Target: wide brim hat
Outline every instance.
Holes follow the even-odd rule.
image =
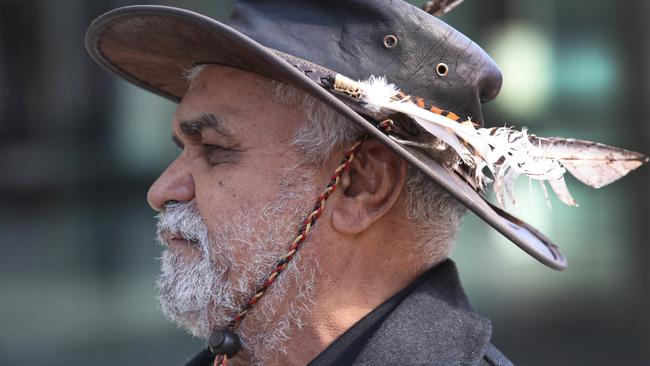
[[[442,21],[403,1],[360,0],[340,1],[320,1],[283,0],[239,2],[236,6],[232,21],[227,24],[188,10],[162,6],[128,6],[111,11],[95,19],[86,33],[86,47],[92,58],[103,67],[136,85],[175,102],[181,102],[189,86],[185,73],[198,64],[220,64],[255,72],[292,85],[314,96],[365,130],[367,135],[382,142],[445,189],[483,220],[531,256],[550,268],[561,270],[567,266],[566,259],[549,239],[529,225],[488,202],[485,197],[459,175],[416,147],[406,146],[387,136],[361,108],[350,103],[327,88],[327,76],[336,72],[354,79],[363,79],[373,76],[384,76],[403,90],[423,98],[423,103],[430,103],[460,115],[471,117],[475,123],[482,123],[481,103],[494,98],[501,87],[501,75],[493,61],[475,44]]]

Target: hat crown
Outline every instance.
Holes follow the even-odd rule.
[[[475,121],[482,122],[481,103],[494,99],[500,90],[502,78],[499,68],[486,52],[464,35],[437,18],[402,0],[241,0],[236,2],[232,17],[229,25],[267,47],[305,59],[352,78],[365,79],[371,76],[386,76],[389,81],[408,94],[421,97],[440,108],[452,111],[462,118],[471,118]]]

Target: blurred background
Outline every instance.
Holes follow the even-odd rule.
[[[90,21],[109,9],[137,3],[133,1],[37,0],[0,0],[0,311],[0,365],[178,365],[203,345],[165,321],[157,308],[154,287],[160,249],[154,241],[154,215],[144,199],[149,185],[176,155],[168,127],[175,105],[119,80],[93,64],[83,48],[83,35]],[[648,243],[650,196],[650,167],[644,167],[614,185],[595,191],[570,178],[568,183],[580,208],[565,207],[552,196],[549,208],[540,188],[522,179],[517,189],[518,205],[511,210],[526,219],[558,243],[569,259],[570,267],[563,273],[545,269],[472,215],[467,216],[453,258],[458,262],[467,293],[479,311],[494,320],[494,343],[518,365],[650,365],[650,250]],[[469,0],[444,19],[484,47],[502,68],[506,82],[498,100],[487,107],[486,119],[494,125],[526,126],[539,135],[577,137],[650,153],[650,44],[650,1],[627,0],[624,7],[609,0],[495,0],[487,1]],[[231,1],[171,0],[155,2],[189,8],[223,21],[229,17]]]

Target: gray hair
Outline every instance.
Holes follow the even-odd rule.
[[[416,237],[416,249],[410,254],[423,262],[423,266],[431,266],[445,259],[451,250],[462,218],[466,211],[466,207],[440,186],[415,167],[409,164],[406,185],[406,217],[412,224],[412,230]],[[323,165],[335,150],[345,145],[350,145],[366,132],[361,128],[316,98],[303,91],[283,82],[271,80],[272,99],[277,103],[286,103],[301,108],[307,120],[294,131],[293,146],[304,154],[304,163],[319,166]],[[198,65],[183,74],[188,81],[194,80],[203,69],[205,65]]]
[[[411,222],[418,243],[416,249],[412,255],[418,258],[424,258],[424,266],[430,266],[436,264],[447,257],[452,248],[460,222],[466,210],[465,206],[440,186],[415,167],[409,164],[406,185],[406,217]],[[323,165],[335,150],[345,145],[350,145],[359,137],[365,133],[362,128],[311,95],[290,85],[274,80],[272,84],[272,97],[274,101],[288,103],[302,108],[307,120],[294,131],[293,145],[304,153],[305,164]]]

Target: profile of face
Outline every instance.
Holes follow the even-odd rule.
[[[304,117],[302,112],[291,105],[272,101],[271,80],[256,74],[222,66],[208,65],[195,78],[173,118],[173,139],[181,152],[149,189],[148,198],[150,204],[158,213],[158,239],[164,247],[158,284],[159,298],[165,315],[197,337],[208,338],[213,329],[225,328],[285,252],[301,221],[309,210],[321,186],[326,179],[321,171],[301,165],[300,154],[291,147],[293,132]],[[317,268],[307,251],[290,266],[263,301],[264,311],[254,311],[249,317],[255,317],[257,328],[253,331],[239,330],[244,344],[261,344],[270,347],[284,336],[291,322],[299,322],[300,315],[309,299]],[[278,304],[293,299],[288,311],[278,314]],[[257,335],[264,335],[266,341],[258,342],[253,339]],[[250,352],[265,353],[264,348]]]

